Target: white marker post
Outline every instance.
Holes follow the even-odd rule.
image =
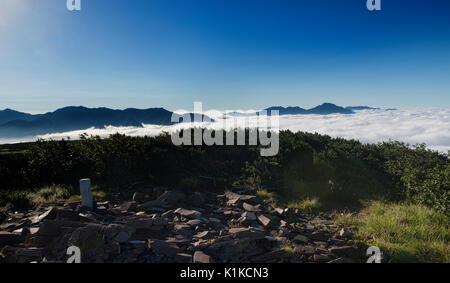
[[[80,182],[80,190],[82,201],[82,205],[85,206],[91,210],[93,209],[93,198],[91,188],[91,180],[89,179],[81,179]]]

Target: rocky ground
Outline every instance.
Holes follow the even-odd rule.
[[[245,262],[249,263],[290,262],[298,263],[315,262],[323,263],[364,262],[365,254],[353,246],[353,242],[346,231],[334,223],[330,215],[322,213],[316,214],[306,214],[295,210],[271,207],[258,197],[247,192],[227,192],[220,194],[205,192],[197,192],[187,195],[180,191],[160,187],[154,188],[141,186],[125,193],[116,195],[111,200],[97,203],[94,211],[89,211],[78,202],[70,203],[63,206],[54,205],[31,211],[15,212],[0,225],[0,262],[66,262],[69,257],[66,250],[71,246],[80,247],[82,262],[143,263],[176,262],[181,263],[238,263]]]

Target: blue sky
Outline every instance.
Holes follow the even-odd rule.
[[[35,113],[49,111],[68,105],[82,105],[90,107],[136,108],[163,107],[170,109],[193,109],[193,101],[202,101],[205,108],[227,109],[260,108],[273,105],[312,107],[323,102],[331,102],[342,105],[369,105],[385,107],[450,107],[450,0],[382,0],[382,11],[367,11],[366,0],[165,0],[82,0],[82,11],[72,13],[66,9],[66,0],[1,0],[0,5],[0,109],[9,108]]]

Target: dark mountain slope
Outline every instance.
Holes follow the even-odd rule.
[[[70,106],[59,109],[55,111],[39,115],[33,115],[10,110],[1,111],[4,123],[0,123],[0,137],[14,138],[59,132],[88,129],[92,127],[101,128],[108,126],[125,127],[123,126],[142,127],[142,124],[168,125],[175,124],[171,121],[173,112],[167,110],[162,108],[138,109],[131,108],[123,110],[117,110],[106,108],[91,108]],[[190,114],[192,119],[194,114]]]

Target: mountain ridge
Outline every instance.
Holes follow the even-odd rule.
[[[43,114],[30,114],[8,109],[0,111],[0,116],[2,119],[0,125],[0,137],[14,137],[12,138],[38,135],[56,132],[62,132],[87,129],[92,127],[99,128],[104,128],[105,126],[128,127],[141,127],[145,124],[166,125],[172,125],[177,123],[172,121],[172,112],[163,108],[153,108],[143,109],[129,108],[122,110],[112,109],[104,107],[96,108],[89,108],[81,106],[68,106]],[[194,114],[190,113],[192,119]]]
[[[50,133],[89,129],[93,127],[98,128],[104,128],[105,126],[126,127],[141,127],[145,124],[163,125],[165,126],[177,124],[171,121],[173,112],[161,107],[142,109],[135,108],[117,109],[112,109],[105,107],[90,108],[82,106],[68,106],[42,114],[31,114],[14,110],[7,108],[0,111],[0,137],[13,137],[13,138],[46,134]],[[270,116],[272,110],[278,110],[280,115],[313,114],[321,115],[338,114],[351,114],[356,113],[352,110],[371,109],[378,109],[365,106],[355,106],[343,107],[330,103],[324,103],[310,109],[305,109],[298,106],[290,106],[286,107],[278,106],[272,106],[265,109]],[[227,115],[242,116],[248,116],[262,113],[261,112],[249,113],[232,112]],[[194,114],[190,113],[193,120]]]

